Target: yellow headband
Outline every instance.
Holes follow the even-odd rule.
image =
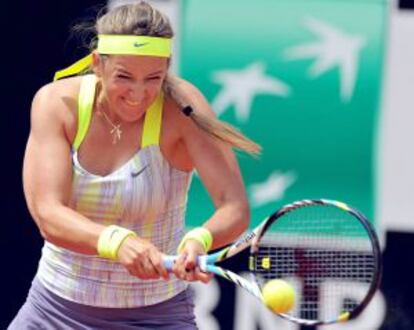
[[[97,50],[98,54],[127,55],[153,56],[158,57],[170,57],[171,53],[172,43],[170,38],[166,38],[146,36],[124,35],[98,35],[98,41]],[[92,64],[92,55],[90,54],[79,60],[70,66],[55,73],[54,81],[67,76],[74,75],[87,69]]]

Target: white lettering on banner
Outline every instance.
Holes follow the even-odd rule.
[[[236,286],[234,310],[234,325],[233,330],[254,330],[258,329],[263,330],[279,329],[288,330],[299,330],[300,326],[277,316],[272,313],[261,303],[254,297],[241,287]],[[221,297],[220,288],[216,279],[214,279],[208,284],[197,283],[191,284],[195,291],[195,311],[197,323],[200,330],[220,330],[219,320],[214,317],[213,312],[217,307]],[[334,281],[329,281],[320,286],[321,304],[321,315],[328,313],[324,308],[329,309],[331,314],[333,308],[337,310],[339,316],[342,304],[345,299],[359,299],[366,293],[366,286],[352,282],[347,283]],[[321,330],[376,330],[380,328],[384,321],[386,312],[386,304],[385,299],[381,292],[377,292],[365,311],[356,319],[345,323],[320,327]],[[338,285],[342,285],[343,296],[339,296],[334,299],[323,293],[336,289]],[[297,279],[289,278],[288,280],[295,288],[299,293]],[[229,317],[232,315],[233,310],[231,306],[227,306],[227,310]],[[250,276],[248,273],[241,274],[246,278]],[[225,298],[232,300],[229,296]]]
[[[220,328],[219,324],[217,320],[212,313],[217,306],[220,299],[220,289],[216,279],[212,279],[209,284],[197,283],[193,283],[191,284],[195,292],[195,296],[194,300],[195,304],[195,312],[197,325],[200,330],[219,330]]]
[[[320,327],[321,330],[375,330],[380,328],[385,318],[386,310],[386,302],[384,297],[381,292],[378,291],[373,298],[367,307],[357,319],[340,324]],[[334,281],[330,281],[323,284],[320,289],[321,291],[321,315],[327,312],[322,309],[325,307],[331,311],[335,307],[339,315],[344,299],[356,299],[360,300],[366,292],[367,290],[366,286],[360,283],[350,282],[347,283]],[[323,293],[325,292],[331,292],[340,285],[342,287],[341,291],[344,292],[343,296],[339,296],[334,299]]]

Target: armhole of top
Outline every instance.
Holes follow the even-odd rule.
[[[162,120],[163,103],[164,97],[162,91],[151,105],[146,112],[144,120],[142,139],[141,144],[141,149],[151,145],[159,145]]]
[[[96,83],[96,75],[86,75],[82,77],[78,98],[78,126],[76,135],[73,144],[73,150],[77,151],[84,139],[87,133],[90,123],[93,105],[95,97]]]

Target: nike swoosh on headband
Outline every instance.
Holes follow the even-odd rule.
[[[136,43],[138,42],[134,43],[134,47],[138,48],[144,46],[148,44],[149,43]]]

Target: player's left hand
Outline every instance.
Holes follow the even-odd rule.
[[[209,273],[202,272],[197,264],[197,257],[205,254],[204,248],[201,243],[195,240],[189,239],[185,244],[180,253],[174,265],[172,270],[176,277],[183,280],[192,282],[193,281],[200,281],[204,283],[208,283],[212,279],[213,275]]]

